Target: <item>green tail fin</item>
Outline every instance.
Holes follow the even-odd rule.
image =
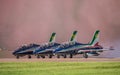
[[[56,33],[53,32],[50,38],[49,42],[55,42],[55,39]]]
[[[77,32],[78,31],[74,31],[71,37],[70,41],[75,41],[76,36]]]
[[[101,31],[97,30],[96,31],[94,34],[93,38],[89,44],[94,46],[96,44],[99,42],[99,32]]]

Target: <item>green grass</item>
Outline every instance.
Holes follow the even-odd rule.
[[[120,75],[120,62],[14,62],[6,63],[8,62],[2,63],[4,62],[0,63],[0,75]]]

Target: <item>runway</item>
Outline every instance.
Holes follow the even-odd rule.
[[[17,59],[13,58],[2,58],[1,60],[0,58],[0,62],[120,62],[120,58],[86,58],[88,59],[84,58],[58,58],[60,59],[56,58],[50,58],[52,59],[46,58],[45,59],[39,58],[41,59],[34,58],[30,59],[24,58]]]
[[[103,54],[102,54],[98,57],[93,57],[95,56],[91,57],[87,58],[88,59],[82,57],[84,56],[81,55],[77,55],[72,58],[64,58],[62,57],[58,59],[58,58],[54,56],[53,58],[49,58],[47,57],[44,59],[41,58],[37,59],[36,56],[32,56],[32,58],[30,59],[28,59],[28,56],[20,57],[20,59],[16,59],[16,57],[12,55],[12,52],[10,51],[8,51],[4,50],[6,51],[1,51],[0,54],[0,62],[120,62],[120,57],[114,57],[116,58],[111,57],[107,57]]]

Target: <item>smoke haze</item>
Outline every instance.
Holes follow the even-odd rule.
[[[98,29],[101,31],[100,40],[100,44],[101,44],[106,47],[113,46],[115,47],[116,51],[110,52],[107,54],[119,56],[120,57],[119,53],[120,53],[119,49],[120,49],[119,45],[120,43],[120,0],[0,0],[0,46],[1,48],[5,48],[10,50],[14,50],[17,47],[23,44],[35,43],[39,43],[48,42],[50,36],[52,32],[56,32],[57,34],[56,41],[60,43],[69,40],[71,34],[73,30],[78,30],[79,34],[78,32],[77,40],[80,42],[86,43],[90,41],[92,37],[94,31]]]

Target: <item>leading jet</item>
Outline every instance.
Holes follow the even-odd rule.
[[[27,44],[29,45],[24,45],[20,47],[13,52],[13,56],[14,54],[18,60],[20,56],[21,57],[28,55],[28,58],[31,58],[31,55],[33,55],[33,51],[41,45],[38,44]]]
[[[53,53],[53,52],[60,44],[55,42],[55,36],[53,36],[49,42],[49,43],[44,44],[42,45],[37,49],[33,52],[36,56],[37,54],[37,58],[41,58],[39,57],[45,58],[45,56],[49,56],[47,57],[52,58],[54,56]],[[77,31],[74,31],[70,40],[70,41],[74,40],[74,38],[76,35]],[[50,41],[53,39],[54,39],[54,41]]]
[[[31,55],[35,54],[32,52],[34,51],[41,46],[37,44],[27,44],[29,45],[24,45],[19,48],[13,52],[13,56],[14,54],[16,57],[17,58],[28,55],[28,58],[31,58]],[[54,39],[56,33],[53,32],[51,36],[49,41],[51,42],[55,40]]]
[[[83,54],[84,59],[85,58],[88,58],[88,56],[99,56],[100,54],[98,53],[105,51],[112,50],[114,49],[108,49],[104,48],[100,45],[99,44],[99,32],[101,31],[97,30],[96,31],[94,34],[93,38],[90,43],[87,44],[79,43],[75,41],[70,42],[67,44],[62,44],[57,48],[55,49],[53,53],[57,55],[57,57],[59,57],[63,55],[65,56],[64,59],[65,57],[66,59],[66,55],[70,55],[70,59],[71,58],[74,56],[72,55]]]

